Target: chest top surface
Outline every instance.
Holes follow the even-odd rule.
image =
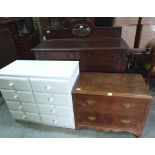
[[[71,38],[73,39],[53,39],[46,41],[41,42],[40,44],[30,50],[35,51],[42,50],[46,51],[65,50],[80,50],[78,49],[85,50],[89,50],[93,49],[98,50],[109,49],[128,49],[128,47],[126,43],[125,43],[123,39],[119,38],[73,38],[75,39]]]
[[[73,90],[73,93],[86,94],[102,95],[111,96],[120,96],[135,97],[139,97],[152,99],[152,98],[147,87],[143,78],[140,74],[129,74],[109,73],[104,73],[86,72],[81,72],[79,78]]]
[[[50,78],[48,77],[57,78],[63,78],[67,79],[71,77],[76,69],[78,69],[79,63],[78,61],[47,61],[29,60],[17,60],[12,63],[8,65],[0,70],[0,76],[20,76],[41,77],[45,77]]]

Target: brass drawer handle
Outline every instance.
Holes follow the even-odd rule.
[[[131,122],[130,120],[125,119],[121,119],[122,124],[127,124]]]
[[[94,116],[88,116],[88,119],[92,121],[96,120],[96,117]]]
[[[92,106],[97,103],[95,102],[97,101],[90,100],[88,100],[86,101],[88,105]]]
[[[124,103],[124,107],[128,109],[131,108],[135,107],[135,104],[131,103]]]

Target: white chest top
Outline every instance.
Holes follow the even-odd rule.
[[[77,61],[53,61],[39,60],[41,61],[35,60],[17,60],[12,63],[8,65],[0,70],[0,75],[9,76],[16,76],[39,77],[43,77],[50,78],[48,77],[56,78],[60,78],[69,79],[77,68],[79,67],[79,62]]]

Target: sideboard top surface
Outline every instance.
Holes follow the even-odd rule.
[[[44,41],[39,44],[30,50],[35,51],[41,50],[46,51],[64,51],[62,50],[67,51],[84,50],[94,50],[113,49],[128,49],[128,47],[124,40],[120,38],[73,38],[69,39],[53,39],[46,41]]]
[[[17,60],[12,63],[8,65],[0,70],[0,76],[27,76],[40,77],[64,78],[66,79],[71,78],[71,77],[76,69],[78,69],[79,62],[77,61],[48,61],[30,60]]]
[[[152,99],[152,98],[147,87],[145,82],[143,78],[140,74],[129,74],[109,73],[105,73],[87,72],[81,72],[79,78],[73,90],[73,93],[86,94],[102,95],[113,96],[118,96],[135,97]]]

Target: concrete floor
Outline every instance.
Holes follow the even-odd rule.
[[[104,132],[98,131],[91,129],[81,129],[77,130],[61,128],[36,124],[23,122],[15,121],[11,116],[5,103],[4,103],[0,105],[0,137],[3,138],[131,138],[135,137],[131,134],[127,132],[114,133],[112,132]],[[155,101],[153,100],[145,126],[143,131],[142,138],[155,138]],[[155,100],[155,91],[151,91],[151,93]]]

